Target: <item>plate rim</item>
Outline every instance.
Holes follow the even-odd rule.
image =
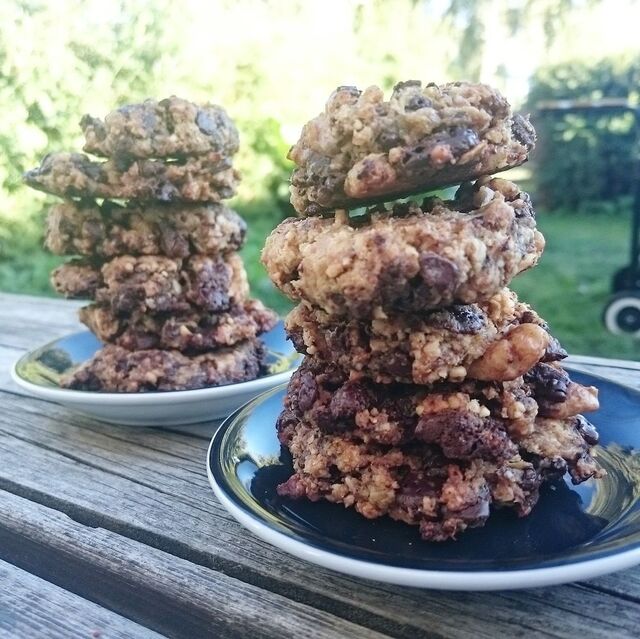
[[[36,397],[58,402],[67,402],[73,404],[133,404],[140,406],[170,402],[175,403],[187,403],[207,397],[224,396],[245,392],[255,392],[260,394],[266,390],[287,381],[297,366],[288,369],[284,371],[267,375],[251,380],[197,389],[168,391],[152,391],[141,393],[123,393],[88,391],[41,385],[27,380],[18,373],[18,366],[35,352],[45,348],[63,339],[69,338],[91,332],[82,330],[67,334],[52,340],[43,345],[22,354],[13,362],[10,371],[10,376],[16,384]]]
[[[230,514],[243,526],[264,541],[300,559],[348,575],[397,585],[444,590],[473,591],[485,591],[507,589],[520,589],[556,585],[593,578],[640,564],[640,545],[625,550],[613,551],[603,557],[569,560],[565,563],[537,568],[506,568],[502,570],[459,571],[427,569],[385,565],[353,558],[335,551],[323,549],[275,529],[246,506],[236,503],[227,493],[227,482],[219,482],[212,470],[211,458],[214,446],[219,446],[226,432],[236,420],[239,414],[251,404],[257,405],[279,391],[280,387],[274,387],[255,398],[229,415],[213,435],[207,449],[206,468],[209,483],[216,497]],[[610,383],[640,395],[637,389],[600,377]],[[585,373],[593,377],[600,376]]]

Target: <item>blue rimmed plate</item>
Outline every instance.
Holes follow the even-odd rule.
[[[254,397],[288,380],[298,363],[299,357],[286,337],[283,324],[279,322],[273,329],[260,337],[267,348],[267,371],[256,380],[202,389],[178,391],[135,393],[106,393],[65,389],[60,386],[60,377],[87,360],[101,347],[100,341],[88,331],[79,332],[54,341],[21,357],[13,367],[12,376],[15,382],[34,396],[57,403],[90,417],[106,422],[137,426],[177,426],[197,423],[224,418]]]
[[[300,558],[340,572],[371,579],[410,586],[462,590],[490,590],[534,587],[587,579],[640,563],[640,392],[583,373],[573,372],[572,377],[580,383],[599,386],[602,407],[592,418],[602,436],[597,458],[609,473],[603,480],[586,482],[578,487],[562,482],[547,486],[531,516],[520,519],[508,510],[494,512],[485,527],[466,531],[456,542],[430,543],[421,540],[416,528],[385,518],[370,521],[339,505],[322,502],[295,501],[277,496],[276,486],[292,473],[291,458],[276,439],[275,422],[283,404],[284,386],[267,392],[228,418],[214,436],[208,452],[207,473],[216,496],[241,524],[263,539]]]

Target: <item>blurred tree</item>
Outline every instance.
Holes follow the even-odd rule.
[[[513,2],[497,2],[493,0],[449,0],[445,15],[455,25],[461,28],[462,32],[458,54],[452,62],[450,69],[453,75],[458,76],[462,73],[465,77],[478,81],[500,71],[488,45],[497,42],[500,48],[505,44],[504,35],[513,38],[524,33],[539,32],[545,45],[550,46],[565,25],[574,9],[582,7],[593,7],[603,0],[517,0]],[[500,50],[500,56],[504,60],[504,51]]]
[[[44,196],[21,187],[20,174],[38,163],[45,152],[81,148],[82,141],[77,123],[83,112],[101,116],[116,105],[174,93],[195,100],[211,100],[225,105],[241,130],[242,146],[236,162],[244,178],[234,206],[260,224],[253,227],[266,230],[289,211],[287,182],[290,166],[285,153],[297,137],[303,123],[318,112],[333,86],[349,83],[365,86],[374,82],[388,89],[399,79],[418,78],[438,81],[478,77],[524,97],[529,74],[544,54],[544,34],[565,29],[559,16],[574,16],[577,7],[594,3],[575,0],[506,1],[470,0],[285,0],[256,2],[252,0],[56,0],[3,0],[0,4],[0,108],[4,122],[0,134],[0,289],[47,291],[47,271],[57,260],[41,251]],[[566,28],[554,41],[569,37]]]
[[[533,76],[528,102],[538,134],[539,140],[533,159],[537,199],[549,207],[580,207],[583,211],[587,202],[602,209],[600,202],[630,195],[634,185],[633,161],[638,150],[637,132],[634,127],[634,119],[631,113],[593,111],[570,113],[549,111],[538,112],[536,108],[540,102],[551,100],[595,100],[619,97],[627,99],[632,104],[640,104],[640,57],[627,56],[587,64],[577,61],[542,68]]]
[[[0,21],[5,27],[0,32],[0,111],[3,115],[3,126],[0,130],[0,281],[11,260],[23,266],[10,271],[12,285],[18,290],[47,290],[46,272],[55,259],[44,255],[38,249],[42,234],[42,197],[21,187],[21,173],[36,163],[46,151],[80,145],[77,123],[80,115],[78,104],[82,101],[103,111],[105,94],[112,103],[155,94],[157,89],[156,59],[175,50],[176,43],[166,37],[170,28],[156,9],[168,2],[140,2],[136,13],[126,12],[126,2],[108,3],[79,0],[51,3],[34,0],[14,0],[0,3]]]

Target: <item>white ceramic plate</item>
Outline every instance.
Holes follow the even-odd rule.
[[[497,510],[484,527],[466,531],[458,540],[432,544],[421,540],[417,528],[384,517],[369,521],[349,508],[323,501],[294,500],[279,496],[276,487],[293,473],[291,455],[279,444],[274,423],[283,406],[285,387],[274,389],[255,399],[227,419],[215,433],[208,451],[207,475],[218,500],[244,526],[260,538],[289,553],[314,564],[359,577],[408,586],[454,590],[494,590],[538,587],[587,579],[640,564],[640,393],[609,381],[573,371],[572,377],[581,383],[598,385],[603,408],[592,416],[600,434],[599,460],[608,473],[604,479],[573,486],[567,481],[557,481],[544,488],[539,502],[529,517],[519,518],[509,510]]]
[[[283,325],[280,321],[276,327],[261,337],[268,349],[268,373],[251,381],[204,389],[169,392],[127,393],[107,393],[71,390],[60,387],[58,380],[63,373],[89,359],[102,344],[88,331],[76,333],[54,341],[23,356],[15,364],[12,370],[12,377],[15,382],[34,396],[57,403],[84,415],[106,422],[140,427],[175,426],[198,423],[223,418],[259,394],[287,381],[298,363],[298,357],[285,334]]]

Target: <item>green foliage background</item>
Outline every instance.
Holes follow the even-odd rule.
[[[606,58],[594,64],[576,60],[541,68],[533,76],[527,102],[540,139],[533,157],[533,173],[535,177],[537,202],[558,208],[563,206],[589,208],[590,203],[596,202],[598,206],[602,200],[614,200],[631,195],[636,178],[634,163],[638,150],[638,135],[635,118],[631,112],[609,111],[586,111],[567,113],[538,110],[537,106],[544,101],[565,100],[596,101],[603,98],[620,98],[634,104],[640,102],[640,55],[615,58]]]
[[[212,101],[225,105],[241,131],[242,148],[235,162],[244,176],[239,195],[231,204],[250,222],[250,238],[243,252],[255,294],[283,312],[289,304],[273,289],[258,261],[265,235],[290,211],[287,182],[291,168],[285,155],[306,120],[318,113],[332,88],[340,84],[378,84],[388,90],[398,79],[419,78],[436,81],[467,78],[487,81],[506,91],[516,103],[525,101],[529,73],[534,72],[529,104],[554,97],[594,96],[613,89],[618,96],[638,90],[638,59],[596,64],[590,55],[604,57],[622,41],[621,26],[633,20],[620,20],[615,38],[606,39],[597,2],[540,0],[518,3],[484,0],[421,1],[417,0],[285,0],[257,2],[253,0],[57,0],[5,0],[0,3],[0,229],[0,290],[51,295],[47,273],[62,260],[42,250],[44,216],[53,199],[21,186],[21,173],[37,164],[46,152],[81,149],[82,143],[78,121],[85,112],[101,117],[116,105],[173,94],[197,101]],[[543,265],[515,283],[530,302],[539,306],[570,350],[594,354],[640,357],[637,343],[605,335],[599,320],[613,269],[623,265],[628,241],[628,210],[599,201],[629,192],[629,176],[620,170],[632,151],[628,121],[602,122],[537,121],[543,141],[533,176],[525,170],[516,174],[549,209],[563,205],[561,212],[539,216],[549,244]],[[576,272],[569,238],[579,199],[593,209],[610,211],[581,224],[581,246],[608,252],[600,267],[587,259]],[[580,321],[575,322],[576,307],[566,300],[578,302]]]

